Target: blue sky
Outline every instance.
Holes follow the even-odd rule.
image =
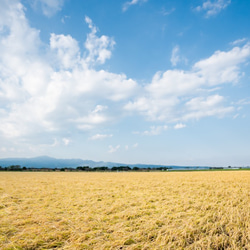
[[[74,1],[70,0],[0,0],[0,158],[11,157],[30,157],[45,155],[60,158],[75,158],[132,163],[227,166],[232,165],[250,165],[250,41],[250,1],[218,0],[169,1],[151,0],[111,0],[107,1],[95,0]]]

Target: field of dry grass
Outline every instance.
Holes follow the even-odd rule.
[[[138,173],[69,173],[65,172],[49,173],[24,173],[4,172],[0,173],[0,249],[153,249],[250,249],[250,171],[231,171],[229,172],[160,172]]]

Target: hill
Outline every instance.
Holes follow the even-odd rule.
[[[124,163],[108,162],[100,161],[98,162],[90,160],[74,159],[58,159],[46,156],[38,156],[40,157],[28,158],[6,158],[0,159],[0,166],[5,167],[7,167],[11,165],[20,165],[21,167],[36,168],[75,168],[79,166],[88,166],[92,168],[105,166],[110,168],[113,167],[124,166],[144,168],[153,168],[166,167],[175,169],[200,168],[198,169],[207,168],[209,167],[199,166],[184,166],[164,165],[160,165],[138,164],[128,164]]]

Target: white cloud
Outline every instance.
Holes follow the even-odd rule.
[[[18,150],[14,147],[1,147],[0,150],[0,152],[4,153],[4,155],[9,152],[15,152],[16,153],[20,151]]]
[[[8,151],[9,150],[5,147],[1,147],[0,150],[0,151],[4,152],[4,153]]]
[[[206,59],[201,60],[194,64],[191,70],[187,71],[179,70],[168,70],[164,72],[157,72],[153,78],[151,83],[145,86],[144,91],[132,101],[129,101],[123,108],[131,112],[136,112],[144,116],[149,120],[153,121],[176,122],[186,121],[192,119],[197,119],[208,116],[215,116],[220,117],[234,110],[231,106],[222,106],[227,104],[224,99],[218,95],[208,96],[211,91],[216,91],[219,85],[230,83],[237,83],[244,74],[241,69],[240,66],[250,58],[250,44],[248,43],[242,47],[235,47],[229,51],[216,51],[213,55]],[[204,103],[207,104],[206,109],[194,112],[191,108],[191,103],[194,103],[195,101],[204,107]],[[212,105],[208,105],[212,101],[218,100]]]
[[[212,95],[214,96],[209,96],[205,98],[203,97],[197,97],[193,98],[184,105],[187,107],[187,113],[183,116],[183,120],[197,119],[195,120],[197,120],[203,117],[214,116],[222,117],[226,114],[233,111],[234,109],[232,106],[226,107],[223,106],[224,99],[225,98],[219,95]]]
[[[125,146],[125,150],[128,151],[129,149],[130,148],[135,149],[140,145],[137,143],[133,144],[132,146],[126,145]]]
[[[70,144],[71,140],[68,138],[63,138],[62,140],[64,145],[67,146]]]
[[[146,0],[130,0],[132,1],[125,2],[122,9],[124,12],[127,11],[130,6],[143,3],[148,1]]]
[[[179,64],[181,62],[185,62],[183,63],[187,64],[188,60],[183,56],[180,55],[180,47],[177,45],[173,48],[171,56],[170,61],[172,65],[173,66],[177,66],[177,64]]]
[[[180,50],[178,45],[177,45],[173,48],[171,58],[170,60],[172,65],[175,66],[177,65],[180,60],[180,54],[179,56]]]
[[[91,31],[88,35],[85,44],[86,49],[88,50],[89,54],[86,59],[87,63],[97,63],[101,64],[105,63],[105,61],[111,57],[111,50],[115,44],[115,43],[114,39],[107,36],[103,35],[100,37],[96,37],[97,29],[90,18],[86,16],[85,19],[86,23],[88,24]]]
[[[173,13],[176,9],[174,7],[169,10],[165,10],[165,8],[162,8],[162,12],[161,10],[162,15],[167,16]]]
[[[64,23],[66,22],[66,20],[71,18],[72,17],[66,15],[61,18],[61,22]]]
[[[197,6],[195,9],[198,11],[205,11],[206,13],[206,17],[210,17],[217,14],[227,7],[231,2],[231,0],[218,0],[210,1],[212,0],[208,0],[204,2],[203,3],[201,6]]]
[[[168,126],[166,125],[162,126],[152,126],[151,125],[150,130],[145,131],[141,134],[151,136],[159,135],[164,131],[168,129]]]
[[[174,97],[169,97],[168,99],[160,98],[144,97],[140,97],[134,101],[131,101],[124,106],[124,109],[131,112],[138,112],[149,120],[152,121],[167,121],[174,112],[174,109],[178,102],[179,102],[177,98],[173,96]]]
[[[120,147],[120,145],[118,145],[114,147],[111,145],[109,145],[109,149],[108,152],[111,153],[115,153]]]
[[[39,31],[31,27],[26,19],[23,5],[17,0],[10,1],[2,0],[0,12],[0,30],[5,32],[0,32],[0,138],[11,138],[16,141],[24,139],[31,142],[36,134],[36,143],[41,144],[37,141],[49,141],[53,137],[63,138],[46,145],[67,145],[71,142],[67,138],[69,130],[73,134],[80,131],[90,130],[110,125],[128,114],[135,115],[139,114],[151,121],[159,121],[163,124],[179,124],[209,116],[221,117],[233,111],[234,104],[229,105],[226,98],[218,94],[224,83],[237,83],[244,73],[240,67],[250,59],[250,43],[236,47],[228,51],[217,51],[211,56],[195,63],[190,70],[167,70],[163,72],[157,72],[149,83],[139,87],[137,82],[124,75],[97,69],[111,57],[114,39],[107,36],[97,36],[97,28],[89,17],[84,18],[90,29],[85,45],[85,53],[81,53],[78,43],[71,35],[51,34],[50,44],[43,44],[40,39]],[[152,127],[143,133],[149,135],[157,135],[166,130],[167,125]],[[100,139],[111,135],[101,134],[95,134],[92,139]],[[110,151],[114,152],[120,148],[110,146]]]
[[[186,127],[186,125],[182,123],[177,123],[174,127],[174,129],[181,129]]]
[[[154,76],[151,83],[147,86],[146,85],[146,90],[152,95],[155,97],[172,96],[176,96],[185,95],[192,92],[196,89],[200,87],[205,83],[205,79],[201,76],[195,72],[191,71],[175,70],[168,70],[164,72],[157,72]]]
[[[240,113],[241,110],[241,112],[245,112],[244,109],[245,111],[245,107],[243,106],[250,105],[250,98],[243,98],[245,99],[241,99],[235,102],[232,102],[232,105],[234,105],[236,109],[239,113],[235,114],[233,118],[235,119],[241,115],[241,117],[243,117],[244,119],[245,115],[245,114]]]
[[[45,82],[49,81],[51,70],[50,66],[46,64],[45,60],[40,57],[41,44],[39,36],[39,31],[30,28],[24,14],[24,7],[17,1],[3,1],[4,7],[4,16],[0,15],[0,28],[4,28],[10,32],[0,35],[0,93],[0,102],[2,102],[3,111],[0,124],[0,129],[6,136],[18,136],[24,133],[29,133],[37,124],[37,129],[48,125],[41,115],[45,113],[40,106],[35,112],[36,104],[38,100],[37,96],[43,93],[46,89]],[[24,125],[29,123],[29,129]]]
[[[107,109],[109,107],[101,105],[97,105],[93,111],[93,113],[96,113],[101,112]]]
[[[96,125],[103,124],[109,121],[109,117],[107,115],[103,114],[96,113],[90,112],[89,112],[90,113],[86,116],[81,117],[74,120],[76,122],[77,126],[79,129],[86,128],[85,125],[89,125],[91,127],[89,128],[94,128]]]
[[[24,13],[24,7],[17,1],[3,1],[4,10],[0,8],[0,29],[5,29],[9,32],[0,33],[0,94],[1,114],[0,131],[4,136],[11,137],[31,136],[36,133],[41,134],[56,131],[62,133],[68,129],[83,130],[88,130],[106,123],[117,117],[118,113],[115,108],[111,110],[107,107],[114,102],[118,103],[134,95],[137,87],[137,83],[123,74],[116,74],[102,70],[97,71],[93,67],[97,64],[104,63],[111,55],[110,47],[114,44],[114,40],[106,36],[97,37],[97,29],[89,17],[85,18],[91,30],[86,42],[86,48],[87,54],[82,57],[79,51],[78,42],[70,36],[51,34],[49,49],[45,53],[44,48],[39,36],[39,31],[30,27]]]
[[[54,52],[55,50],[57,60],[56,62],[59,67],[63,69],[70,69],[76,66],[77,62],[78,64],[80,59],[80,54],[78,44],[76,40],[74,39],[69,35],[65,36],[66,35],[57,35],[52,33],[50,39],[50,47]]]
[[[240,38],[242,39],[238,39],[230,43],[231,45],[236,46],[244,43],[248,40],[245,38]]]
[[[246,99],[242,99],[235,103],[238,105],[250,105],[250,98]]]
[[[235,47],[231,50],[227,52],[221,51],[217,51],[210,57],[206,59],[202,60],[198,62],[194,65],[194,70],[196,70],[200,73],[198,74],[203,77],[209,85],[217,85],[223,83],[234,82],[238,82],[242,75],[239,65],[245,62],[250,56],[250,43],[248,43],[242,47]]]
[[[44,15],[48,16],[49,17],[53,16],[54,14],[62,9],[64,2],[64,0],[35,0],[33,4],[34,7],[37,8],[41,8]]]
[[[99,140],[112,137],[114,135],[110,134],[96,134],[91,137],[89,138],[92,140]]]

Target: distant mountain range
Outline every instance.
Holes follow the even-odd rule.
[[[134,164],[130,164],[100,161],[98,162],[90,160],[74,159],[58,159],[46,156],[38,156],[40,157],[30,158],[8,158],[0,159],[0,166],[5,167],[7,167],[11,165],[20,165],[21,167],[34,168],[75,168],[79,166],[88,166],[92,168],[105,166],[110,168],[114,167],[123,166],[128,166],[132,168],[134,167],[145,168],[153,168],[166,167],[176,169],[192,168],[192,169],[196,168],[203,169],[210,168],[206,166],[180,166],[164,165]]]

